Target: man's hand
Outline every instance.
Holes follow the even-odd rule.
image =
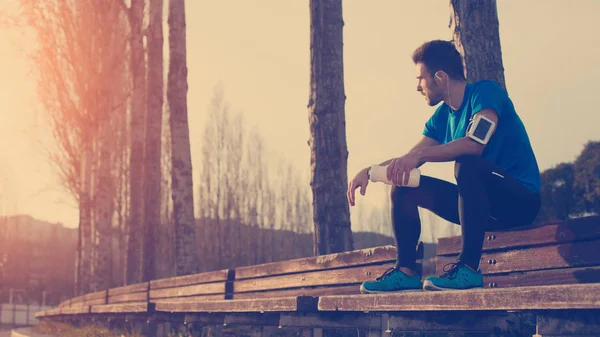
[[[366,192],[366,188],[369,182],[369,180],[367,172],[370,167],[368,167],[358,172],[354,178],[349,184],[347,193],[347,197],[349,202],[351,206],[355,206],[355,190],[360,187],[360,193],[364,196]]]
[[[411,170],[419,166],[420,159],[416,151],[413,151],[401,157],[396,158],[392,160],[387,169],[387,178],[396,186],[400,186],[408,184],[409,180],[409,174]],[[403,183],[401,180],[404,175]]]

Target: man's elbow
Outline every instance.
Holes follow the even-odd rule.
[[[468,150],[467,151],[469,155],[477,156],[481,156],[485,148],[485,145],[483,145],[467,137],[464,138],[464,139],[467,146],[466,146]]]

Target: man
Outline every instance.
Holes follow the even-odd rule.
[[[394,185],[391,192],[392,216],[397,252],[396,265],[374,281],[362,283],[361,288],[362,293],[379,293],[422,290],[451,290],[483,287],[482,275],[478,269],[485,232],[532,224],[540,208],[540,172],[526,130],[505,90],[493,81],[466,82],[461,55],[451,42],[436,40],[422,44],[412,55],[417,69],[417,89],[431,107],[443,101],[425,125],[422,138],[406,155],[380,163],[387,166],[387,177]],[[416,248],[421,230],[418,207],[424,208],[451,222],[462,225],[462,250],[457,262],[445,266],[443,275],[426,277],[423,283],[415,270]],[[455,161],[454,171],[457,184],[422,175],[418,188],[400,187],[408,182],[408,171],[427,162],[444,162]],[[364,196],[369,179],[370,166],[360,171],[348,185],[348,198],[352,207],[355,203],[355,190],[360,187],[360,193]]]

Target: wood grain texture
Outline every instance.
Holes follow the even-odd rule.
[[[520,247],[558,243],[574,242],[600,238],[600,216],[590,216],[569,220],[564,222],[532,226],[520,230],[508,231],[494,231],[486,232],[483,248],[484,252],[492,250]],[[437,255],[456,255],[460,253],[461,247],[461,236],[439,238],[437,249]]]
[[[346,313],[338,315],[304,314],[280,314],[280,325],[283,327],[298,327],[317,328],[321,327],[334,328],[371,329],[380,329],[382,321],[381,315],[366,315],[362,313]]]
[[[360,266],[353,268],[335,269],[331,270],[310,272],[261,278],[236,281],[234,285],[234,299],[238,293],[249,292],[264,290],[272,290],[303,287],[316,286],[335,285],[357,283],[372,280],[381,275],[389,268],[394,266],[394,262],[381,265]]]
[[[90,313],[90,306],[82,306],[78,307],[66,307],[60,308],[59,312],[60,312],[61,315],[75,315],[86,314]]]
[[[372,248],[334,254],[325,255],[314,257],[290,260],[238,268],[236,270],[236,280],[240,280],[259,277],[270,276],[294,273],[329,269],[388,262],[392,262],[396,260],[396,250],[394,246],[389,245]]]
[[[585,267],[583,268],[574,268],[554,269],[539,271],[518,272],[506,274],[498,274],[484,275],[484,286],[490,288],[499,288],[523,286],[553,285],[564,284],[593,283],[600,283],[600,267]]]
[[[215,283],[211,283],[194,285],[175,287],[177,288],[166,288],[154,290],[150,290],[150,299],[177,297],[197,295],[220,294],[225,294],[225,282],[219,282]]]
[[[218,271],[211,272],[189,275],[176,277],[157,280],[150,281],[150,290],[190,285],[208,283],[223,281],[228,281],[228,274],[229,270],[220,270]]]
[[[562,311],[544,312],[537,315],[537,321],[539,325],[539,329],[538,333],[544,336],[598,336],[600,329],[600,311],[596,310],[574,310],[572,311]]]
[[[284,297],[307,296],[316,296],[314,297],[330,295],[343,295],[360,294],[360,283],[356,283],[350,285],[332,286],[300,288],[259,292],[238,293],[234,295],[234,299],[248,299],[269,298]]]
[[[496,312],[482,312],[446,311],[442,312],[436,311],[426,311],[424,312],[400,312],[390,313],[389,324],[389,328],[398,333],[403,332],[417,331],[424,332],[436,332],[440,331],[449,332],[476,333],[486,334],[486,336],[491,336],[496,329],[506,332],[508,330],[520,330],[518,326],[520,321],[518,317],[514,313]],[[503,334],[503,336],[516,336],[512,334]]]
[[[461,311],[478,310],[539,310],[562,309],[600,309],[600,284],[586,284],[582,285],[560,285],[491,289],[484,289],[457,291],[401,293],[397,294],[368,295],[328,296],[319,298],[318,310],[325,311],[449,311],[457,310]]]
[[[558,245],[538,247],[493,253],[484,253],[481,258],[479,267],[483,274],[493,274],[520,271],[539,270],[570,267],[595,266],[600,265],[600,241],[582,241],[584,242],[566,243]],[[446,256],[441,257],[437,257],[436,266],[437,275],[441,274],[444,265],[456,261],[456,257]]]
[[[265,299],[235,300],[217,301],[187,302],[173,302],[166,300],[162,300],[156,301],[156,306],[155,310],[158,312],[184,312],[188,313],[195,312],[203,312],[207,313],[218,312],[282,312],[305,311],[313,309],[311,303],[303,303],[302,298],[294,297],[287,298]],[[316,298],[313,305],[316,310]]]
[[[180,302],[201,301],[208,301],[225,300],[224,295],[222,294],[218,294],[216,295],[211,295],[189,296],[180,297],[166,298],[162,298],[162,300],[167,300],[170,302]],[[161,298],[157,298],[159,299],[152,299],[151,302],[154,303],[157,301],[161,300]]]
[[[125,294],[119,295],[109,296],[108,300],[108,304],[120,303],[131,302],[138,302],[147,301],[148,299],[148,292],[137,292],[139,293],[135,293]]]
[[[84,301],[100,299],[106,298],[107,293],[107,289],[103,291],[95,292],[82,295],[74,297],[69,300],[69,305],[71,305],[80,302],[84,302]]]
[[[131,302],[133,303],[111,304],[105,305],[91,306],[91,313],[140,313],[148,311],[148,302]]]
[[[108,292],[109,297],[111,296],[125,294],[148,291],[148,282],[142,282],[144,283],[140,283],[121,287],[113,288],[109,289]]]
[[[100,298],[102,299],[90,300],[85,300],[81,302],[76,302],[71,304],[69,307],[77,307],[95,305],[106,304],[106,298]]]

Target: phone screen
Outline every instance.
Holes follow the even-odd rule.
[[[480,119],[475,130],[474,129],[473,135],[477,138],[484,140],[491,126],[491,123],[484,119]]]

